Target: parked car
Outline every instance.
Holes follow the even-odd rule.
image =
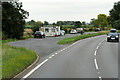
[[[64,30],[60,30],[60,35],[65,35],[65,31]]]
[[[116,30],[117,29],[111,29],[109,33],[108,35],[107,33],[107,42],[111,41],[115,41],[119,42],[119,35]]]
[[[45,38],[45,36],[44,32],[40,31],[36,31],[34,34],[34,38]]]
[[[101,31],[101,29],[100,28],[96,28],[95,31]]]
[[[73,28],[70,32],[70,34],[76,34],[78,32],[74,29]]]

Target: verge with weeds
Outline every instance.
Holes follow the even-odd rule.
[[[66,38],[63,39],[56,43],[59,44],[69,44],[79,40],[87,38],[96,36],[101,35],[107,34],[109,32],[103,31],[105,32],[101,32],[89,34],[85,34],[72,37]]]
[[[14,47],[3,43],[9,42],[16,41],[18,40],[16,39],[7,39],[9,40],[4,40],[2,41],[3,45],[2,43],[2,76],[3,80],[8,78],[12,78],[16,75],[22,71],[35,61],[37,59],[37,55],[34,51],[30,50],[26,50],[26,49],[22,47],[16,48],[18,47]]]

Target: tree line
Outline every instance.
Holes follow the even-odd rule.
[[[16,38],[18,39],[22,37],[23,36],[24,28],[25,30],[25,25],[31,25],[31,29],[33,29],[33,31],[37,31],[41,25],[42,26],[53,25],[53,26],[60,25],[58,26],[67,25],[74,25],[74,29],[75,28],[81,27],[81,25],[85,25],[86,23],[84,20],[83,22],[77,21],[58,21],[55,23],[50,24],[48,21],[40,22],[42,21],[35,21],[33,20],[25,22],[25,18],[26,20],[29,15],[29,12],[23,9],[22,7],[23,7],[22,3],[16,0],[12,0],[14,1],[4,2],[2,4],[2,32],[5,39],[8,38]],[[95,26],[93,27],[101,27],[103,28],[109,26],[107,25],[114,27],[112,28],[120,29],[120,2],[119,0],[118,2],[114,3],[113,10],[112,8],[109,12],[109,16],[107,16],[104,14],[99,14],[95,20],[95,18],[91,19],[91,24]]]

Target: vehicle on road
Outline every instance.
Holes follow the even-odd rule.
[[[44,32],[46,36],[60,36],[60,26],[43,26],[45,27],[40,27],[39,30]]]
[[[101,29],[100,28],[96,28],[95,31],[101,31]]]
[[[70,32],[70,34],[77,34],[77,31],[74,29],[73,28]]]
[[[65,31],[64,30],[60,30],[60,35],[65,35]]]
[[[119,35],[116,30],[117,29],[111,29],[109,33],[108,35],[107,33],[107,42],[111,41],[115,41],[119,42]]]
[[[82,28],[77,28],[77,33],[79,33],[83,34],[84,33],[84,29]]]
[[[43,31],[36,31],[34,34],[34,38],[45,38],[45,35]]]

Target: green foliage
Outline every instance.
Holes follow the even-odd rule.
[[[113,22],[113,27],[120,30],[120,20],[117,20]]]
[[[61,25],[59,26],[64,25],[74,25],[74,21],[57,21],[57,25]]]
[[[97,36],[98,35],[102,35],[107,33],[109,32],[100,32],[102,33],[98,33],[86,34],[76,36],[67,38],[65,38],[59,41],[57,44],[69,44],[77,41],[83,39],[90,37]]]
[[[6,35],[2,32],[2,40],[3,40],[7,39]]]
[[[98,22],[100,26],[101,28],[102,26],[102,28],[107,26],[108,25],[107,16],[104,14],[99,14],[98,17]]]
[[[92,19],[91,24],[95,26],[93,27],[99,27],[99,23],[98,19],[93,19],[95,18],[91,19],[91,21]]]
[[[109,18],[113,27],[117,29],[120,29],[120,25],[119,27],[118,25],[120,21],[120,1],[119,1],[115,3],[114,4],[113,9],[112,9],[108,12],[110,12],[109,15],[110,13],[110,18]]]
[[[74,24],[76,28],[80,28],[82,24],[80,21],[75,21]]]
[[[41,21],[38,21],[34,23],[31,28],[33,31],[33,32],[38,31],[39,31],[39,28],[44,25],[43,24]]]
[[[2,29],[7,38],[21,38],[19,37],[23,36],[25,21],[25,20],[29,14],[28,12],[23,9],[22,8],[22,3],[21,3],[17,1],[13,1],[9,2],[3,2],[2,5],[2,23],[3,21],[2,25]]]
[[[32,63],[34,62],[37,57],[36,53],[31,50],[27,50],[24,48],[18,48],[7,45],[3,45],[2,48],[2,78],[12,78],[13,77],[22,71],[28,66]]]
[[[44,20],[44,25],[49,25],[49,22],[45,21]]]

